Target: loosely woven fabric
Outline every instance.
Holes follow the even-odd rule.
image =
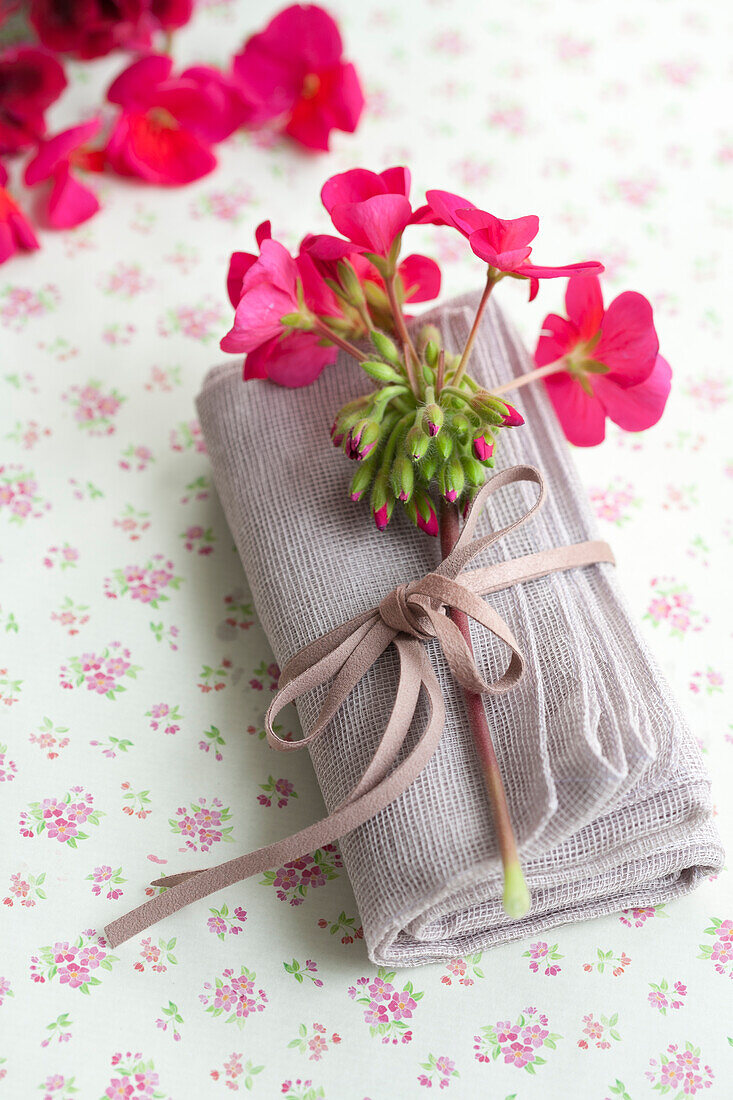
[[[340,842],[360,913],[369,955],[377,964],[408,966],[449,959],[563,924],[627,908],[659,904],[687,892],[722,866],[723,852],[712,818],[709,783],[696,742],[622,602],[611,565],[595,565],[530,581],[487,597],[515,634],[529,664],[528,673],[513,692],[484,700],[533,904],[527,918],[513,922],[501,908],[502,878],[491,814],[459,691],[434,643],[427,644],[445,696],[447,715],[441,746],[423,773],[399,799]],[[245,570],[260,621],[281,665],[307,643],[379,601],[391,588],[429,573],[440,561],[439,543],[413,528],[397,507],[387,533],[378,533],[364,504],[351,503],[346,492],[354,465],[329,442],[331,422],[342,404],[368,389],[364,374],[352,361],[343,356],[310,387],[292,391],[259,381],[242,384],[240,362],[215,367],[206,379],[197,404],[219,494]],[[529,462],[542,470],[548,489],[546,504],[533,520],[476,559],[475,566],[596,537],[594,523],[567,446],[542,385],[525,387],[517,399],[528,426],[500,433],[496,467]],[[310,753],[326,805],[332,810],[356,785],[388,720],[397,682],[397,660],[389,650],[357,687]],[[471,373],[488,387],[530,370],[527,354],[494,303],[490,304],[472,355]],[[468,335],[477,300],[467,295],[420,318],[438,324],[448,348],[459,351]],[[532,504],[533,490],[515,485],[494,497],[478,525],[477,536],[511,522]],[[506,652],[493,636],[473,625],[472,639],[478,665],[494,680],[506,665]],[[313,724],[323,695],[315,692],[297,705],[304,728]]]

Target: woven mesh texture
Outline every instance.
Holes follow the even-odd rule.
[[[427,645],[446,699],[447,720],[439,749],[424,772],[398,800],[340,842],[360,912],[369,955],[377,964],[408,966],[448,959],[560,925],[632,906],[660,904],[686,892],[722,866],[723,852],[711,818],[709,783],[697,746],[618,593],[613,566],[600,564],[524,583],[487,598],[509,625],[528,659],[528,672],[515,691],[485,701],[532,899],[530,915],[514,922],[501,910],[501,872],[491,817],[460,694],[434,642]],[[330,444],[329,431],[336,409],[366,389],[363,372],[345,356],[308,388],[289,391],[261,381],[242,384],[239,362],[211,370],[197,403],[219,494],[248,579],[260,620],[281,665],[307,643],[380,600],[391,588],[430,572],[439,561],[439,543],[414,529],[396,507],[388,532],[378,533],[364,504],[353,504],[346,495],[353,464]],[[547,483],[547,501],[537,516],[473,561],[474,566],[597,537],[587,501],[543,386],[523,388],[519,404],[529,426],[502,432],[497,450],[498,466],[530,463],[541,468]],[[391,710],[397,682],[397,659],[390,648],[359,684],[310,754],[328,809],[342,801],[364,771]],[[484,384],[499,384],[532,368],[525,351],[492,301],[473,352],[471,373]],[[461,349],[470,327],[477,299],[466,295],[420,318],[438,324],[450,349]],[[479,523],[477,536],[510,522],[531,505],[536,490],[517,484],[494,496]],[[474,625],[472,635],[478,665],[495,679],[506,665],[506,652],[491,634]],[[298,706],[302,726],[311,726],[323,694],[315,691]],[[418,710],[413,734],[421,729],[424,713]]]

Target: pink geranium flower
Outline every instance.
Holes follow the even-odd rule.
[[[208,174],[217,164],[210,146],[221,138],[231,123],[230,104],[208,70],[195,69],[176,77],[172,76],[172,59],[161,55],[149,55],[134,62],[114,80],[107,93],[107,99],[123,108],[108,139],[106,151],[110,165],[119,174],[138,177],[152,183],[175,186],[188,183]]]
[[[62,67],[47,51],[34,47],[23,46],[5,50],[0,56],[0,154],[13,153],[33,145],[45,132],[44,114],[47,109],[60,95],[67,83]]]
[[[150,47],[152,34],[161,30],[172,30],[189,22],[193,8],[193,0],[31,0],[30,18],[42,42],[53,51],[73,54],[83,59],[87,59],[103,56],[115,49],[142,49]]]
[[[249,124],[256,128],[269,121],[309,149],[328,150],[331,130],[351,132],[355,130],[364,105],[364,98],[354,66],[342,60],[343,44],[337,25],[328,13],[315,5],[294,5],[277,14],[263,31],[251,37],[233,61],[234,76],[248,105]]]
[[[64,131],[47,140],[41,142],[35,155],[26,166],[24,178],[27,185],[32,186],[49,179],[53,181],[48,200],[48,222],[53,228],[60,229],[71,228],[91,218],[101,208],[95,193],[75,178],[71,171],[71,165],[96,166],[95,157],[86,154],[81,150],[101,128],[101,118],[95,118]]]
[[[360,168],[335,175],[325,182],[321,192],[321,199],[337,230],[362,251],[386,257],[395,241],[414,217],[409,198],[411,177],[408,168],[393,167],[379,174]]]
[[[0,164],[0,265],[7,260],[18,251],[30,251],[40,248],[39,243],[28,220],[3,185],[6,180],[5,170]]]
[[[539,220],[535,214],[505,221],[477,208],[467,200],[450,192],[431,190],[426,193],[428,209],[419,212],[422,221],[430,221],[452,226],[467,238],[474,253],[496,271],[514,277],[531,279],[530,300],[536,296],[539,279],[565,277],[586,273],[601,273],[604,266],[594,261],[561,266],[539,266],[528,262],[532,250],[531,245],[539,229]]]
[[[567,319],[551,313],[545,319],[535,354],[535,362],[539,368],[561,360],[566,368],[545,378],[545,384],[567,438],[577,446],[594,446],[604,440],[606,416],[626,431],[641,431],[657,423],[663,412],[671,387],[671,367],[658,353],[658,340],[653,321],[652,307],[644,296],[635,292],[623,292],[604,310],[600,281],[594,277],[582,277],[569,280],[566,296]]]

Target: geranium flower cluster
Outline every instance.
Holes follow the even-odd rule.
[[[411,180],[407,167],[393,167],[379,173],[358,168],[333,176],[322,186],[321,199],[338,234],[306,234],[294,256],[273,236],[269,221],[255,231],[259,254],[235,252],[231,259],[227,287],[235,312],[233,327],[221,341],[222,350],[245,354],[244,380],[265,379],[290,388],[312,384],[342,350],[360,362],[373,387],[335,413],[332,442],[358,465],[349,489],[352,500],[368,497],[377,528],[385,529],[398,502],[414,524],[433,536],[440,531],[432,488],[448,503],[467,504],[485,480],[502,429],[521,426],[524,417],[503,397],[505,392],[542,378],[568,438],[580,446],[602,441],[607,416],[629,431],[649,427],[660,418],[670,389],[671,368],[661,357],[650,304],[641,294],[626,292],[604,309],[598,276],[604,267],[595,261],[556,266],[534,264],[531,255],[540,220],[534,215],[506,220],[480,209],[467,199],[445,191],[427,190],[425,205],[415,208],[410,200]],[[507,277],[528,282],[531,300],[543,279],[568,278],[567,318],[548,314],[535,353],[536,370],[490,391],[473,380],[466,370],[484,309],[495,285]],[[414,225],[443,225],[458,232],[485,266],[485,288],[464,348],[446,348],[435,326],[409,327],[406,306],[433,299],[440,293],[441,271],[433,259],[416,253],[401,257],[403,235]]]
[[[214,147],[241,128],[283,134],[310,150],[328,150],[332,130],[355,131],[365,102],[355,67],[343,58],[343,44],[337,24],[327,12],[314,5],[292,5],[276,15],[262,31],[251,36],[224,70],[197,64],[178,72],[169,53],[173,32],[190,21],[194,0],[125,0],[124,4],[95,0],[31,0],[27,25],[15,29],[29,41],[0,52],[0,157],[28,156],[22,176],[27,187],[44,189],[42,222],[50,228],[65,229],[86,221],[101,208],[96,194],[77,173],[108,171],[158,185],[179,186],[208,175],[217,164]],[[45,114],[68,86],[60,54],[83,60],[100,57],[118,49],[140,54],[112,81],[105,96],[110,107],[55,135],[48,133]],[[39,242],[29,221],[7,189],[8,170],[0,160],[0,264],[18,251],[38,249]]]

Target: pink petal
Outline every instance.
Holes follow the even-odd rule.
[[[569,277],[585,273],[590,274],[600,274],[605,269],[601,263],[593,261],[554,267],[548,266],[539,266],[532,264],[524,263],[515,271],[522,276],[530,278],[550,278]]]
[[[543,380],[550,398],[567,439],[576,446],[593,446],[602,442],[605,437],[605,414],[603,406],[598,398],[587,395],[579,383],[565,371],[549,376]]]
[[[197,134],[214,144],[227,138],[244,124],[249,114],[241,92],[233,81],[214,68],[201,65],[187,69],[181,75],[181,81],[191,80],[200,88],[203,100],[207,105],[207,115],[202,128],[200,120]]]
[[[119,174],[136,176],[151,183],[174,186],[182,185],[205,176],[216,167],[216,159],[210,149],[191,134],[184,130],[165,127],[152,122],[147,115],[123,113],[118,120],[108,141],[107,151],[110,165]]]
[[[385,194],[390,191],[381,176],[369,170],[361,168],[356,168],[330,177],[323,186],[321,192],[321,200],[329,215],[335,206],[351,203],[357,203],[379,194]]]
[[[301,92],[305,73],[299,68],[295,70],[281,57],[261,51],[256,35],[233,60],[233,77],[247,107],[247,124],[257,128],[269,120],[283,116],[291,112]]]
[[[148,104],[148,99],[153,90],[170,76],[173,66],[173,60],[167,56],[153,54],[136,60],[114,80],[107,91],[107,100],[130,109]]]
[[[609,375],[599,375],[594,380],[594,389],[603,404],[610,419],[623,429],[629,431],[639,431],[647,429],[657,423],[662,416],[671,388],[672,371],[668,363],[662,356],[658,355],[652,372],[646,379],[637,385],[627,388],[622,388],[614,383]]]
[[[87,221],[100,209],[100,204],[94,192],[76,179],[70,172],[67,162],[58,165],[54,173],[54,181],[49,200],[49,224],[56,229],[68,229]]]
[[[543,322],[534,357],[535,363],[539,368],[554,362],[569,353],[577,344],[579,337],[577,330],[571,322],[556,314],[548,314]]]
[[[450,192],[438,190],[430,190],[426,192],[426,197],[429,208],[441,223],[458,229],[465,237],[471,233],[471,225],[456,214],[457,210],[477,209],[470,201]]]
[[[307,306],[312,312],[322,316],[341,316],[342,310],[336,297],[333,292],[327,285],[318,270],[311,256],[306,252],[300,254],[295,261],[302,283],[304,299]]]
[[[409,302],[421,302],[434,299],[439,295],[441,284],[441,272],[437,263],[429,258],[418,254],[414,254],[406,257],[399,265],[398,273],[402,281],[405,292],[405,300]]]
[[[600,281],[596,275],[574,276],[569,279],[566,291],[565,302],[568,317],[573,323],[578,331],[580,339],[587,340],[594,336],[600,328],[604,312],[602,291]]]
[[[409,222],[411,211],[410,202],[403,196],[383,194],[374,196],[362,202],[352,204],[338,205],[331,211],[332,220],[337,230],[355,242],[364,246],[371,251],[383,255],[387,254],[396,236],[401,233]]]
[[[249,269],[257,260],[257,255],[242,252],[235,252],[231,254],[227,278],[227,292],[232,306],[236,309],[242,293],[242,284],[244,276]]]
[[[98,116],[84,123],[61,132],[40,143],[36,154],[28,163],[25,170],[24,180],[27,185],[32,186],[50,177],[59,164],[67,160],[72,152],[89,141],[99,130],[103,120]]]
[[[306,72],[313,72],[333,66],[339,62],[344,48],[336,22],[326,11],[315,5],[296,5],[285,9],[274,17],[263,32],[249,41],[257,41],[260,49],[282,58],[291,64],[297,63],[303,66]]]
[[[498,218],[491,214],[474,208],[457,211],[459,217],[475,231],[483,231],[485,240],[498,252],[523,251],[535,237],[539,229],[539,218],[535,215],[524,216],[519,218],[506,220]]]
[[[0,263],[4,262],[20,249],[28,251],[38,249],[40,246],[31,226],[23,213],[7,191],[0,187]]]
[[[409,168],[402,166],[395,166],[387,169],[380,173],[380,176],[385,185],[387,192],[397,194],[401,194],[408,198],[410,194],[411,180],[411,174]]]
[[[524,262],[532,251],[530,246],[510,251],[498,252],[492,239],[494,234],[491,228],[474,230],[468,238],[471,249],[479,258],[483,259],[486,263],[503,271],[516,271]]]
[[[621,294],[608,306],[601,325],[601,338],[593,353],[595,358],[610,367],[610,374],[605,377],[612,378],[620,386],[625,387],[637,385],[648,377],[654,368],[659,348],[659,342],[654,325],[652,307],[646,298],[637,292],[629,291]]]
[[[328,89],[328,96],[325,112],[329,120],[331,129],[337,129],[352,134],[356,129],[365,105],[364,95],[356,69],[351,63],[342,63],[338,68]]]
[[[324,368],[336,361],[336,350],[333,346],[325,347],[319,346],[317,337],[310,333],[293,332],[282,339],[276,338],[268,341],[247,355],[244,374],[245,380],[256,378],[268,378],[275,384],[289,388],[298,388],[313,383]]]

